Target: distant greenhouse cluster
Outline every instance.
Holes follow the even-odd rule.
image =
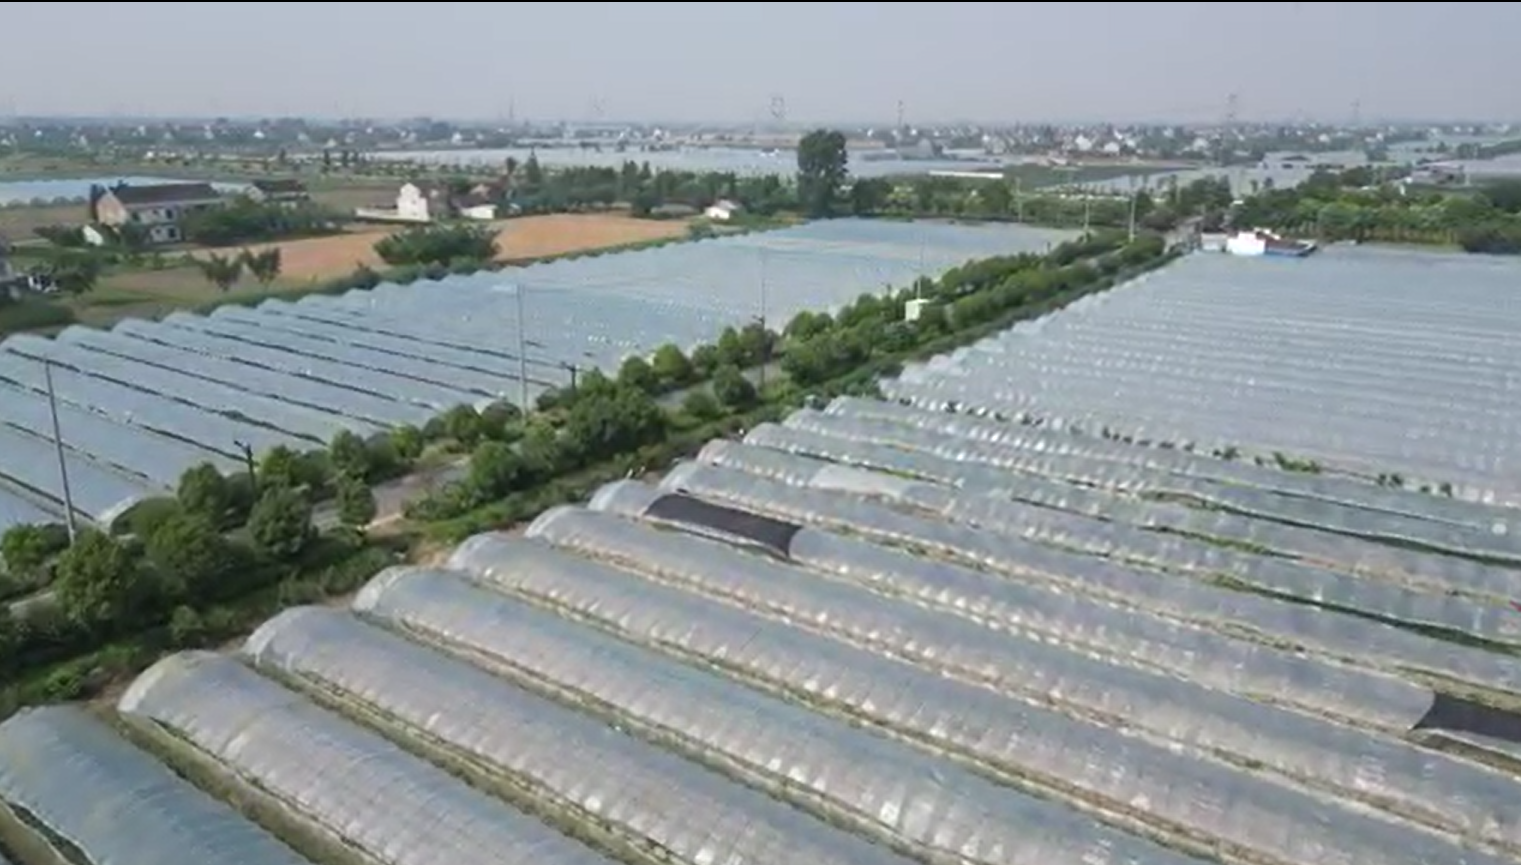
[[[1035,421],[1104,438],[1128,436],[1205,453],[1228,453],[1311,472],[1351,472],[1373,481],[1449,496],[1514,505],[1521,502],[1521,337],[1521,308],[1509,300],[1521,277],[1521,264],[1502,258],[1385,249],[1334,247],[1313,261],[1285,262],[1200,254],[1137,280],[1119,290],[1092,296],[1051,317],[1018,325],[998,337],[908,370],[884,387],[889,396],[937,411],[947,408]],[[1493,534],[1486,543],[1521,550],[1517,535]]]
[[[479,534],[434,567],[396,567],[375,575],[346,608],[296,607],[268,620],[235,653],[181,652],[142,673],[109,713],[62,707],[28,710],[0,725],[1,842],[66,847],[81,861],[213,865],[386,862],[390,865],[656,865],[904,865],[923,861],[982,865],[1504,864],[1521,857],[1521,741],[1511,707],[1521,695],[1520,629],[1506,599],[1521,597],[1521,571],[1485,559],[1476,542],[1512,512],[1373,484],[866,398],[844,398],[709,446],[656,483],[628,479],[601,488],[586,505],[551,509],[520,535]]]
[[[345,429],[364,435],[403,425],[422,425],[457,405],[533,399],[547,387],[565,384],[576,369],[613,371],[627,355],[648,355],[667,342],[686,348],[761,318],[777,329],[798,311],[825,309],[977,258],[1020,251],[1042,252],[1072,233],[1015,226],[966,226],[841,220],[625,254],[591,257],[327,296],[222,307],[209,315],[174,313],[159,321],[127,320],[106,331],[72,326],[53,339],[19,334],[0,343],[0,526],[59,520],[64,494],[53,446],[44,362],[50,362],[74,507],[84,518],[107,524],[135,502],[171,489],[185,469],[205,461],[227,471],[239,467],[244,444],[259,453],[280,445],[309,450]]]

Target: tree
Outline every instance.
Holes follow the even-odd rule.
[[[244,265],[243,259],[239,257],[210,254],[204,259],[196,259],[196,265],[207,280],[224,292],[230,289],[242,276]]]
[[[170,637],[176,647],[193,648],[201,646],[206,636],[206,625],[199,613],[188,605],[179,605],[172,611],[169,624]]]
[[[526,161],[523,165],[523,178],[525,186],[536,189],[544,184],[544,174],[535,152],[531,151]]]
[[[266,452],[257,466],[256,475],[258,483],[264,488],[283,487],[297,488],[303,484],[301,458],[293,449],[283,445],[278,445]]]
[[[183,513],[159,525],[147,538],[144,547],[147,561],[157,569],[169,594],[196,599],[203,599],[213,594],[232,566],[231,546],[214,525],[200,514]]]
[[[652,393],[658,384],[658,378],[649,363],[639,356],[631,356],[626,359],[621,366],[617,380],[620,385],[638,390],[647,393]]]
[[[692,383],[694,376],[693,365],[679,347],[670,343],[661,346],[653,355],[651,366],[654,373],[662,383],[670,387],[680,387]]]
[[[695,419],[704,421],[716,419],[723,414],[723,408],[713,394],[704,388],[694,388],[684,398],[682,408],[685,413]]]
[[[334,436],[328,450],[330,460],[336,474],[343,478],[353,478],[361,481],[368,478],[371,470],[369,451],[363,439],[351,431],[344,429]]]
[[[201,516],[218,528],[226,527],[233,508],[233,494],[227,479],[212,465],[204,463],[184,471],[180,479],[176,495],[182,509],[187,513]]]
[[[56,596],[61,609],[70,620],[90,628],[121,628],[138,621],[156,593],[153,581],[145,578],[134,557],[121,542],[101,532],[88,529],[80,534],[74,546],[59,556],[56,571]]]
[[[861,216],[873,214],[885,208],[891,196],[893,189],[892,183],[884,178],[857,178],[851,186],[850,197],[852,214]]]
[[[409,463],[419,458],[425,449],[426,442],[421,430],[414,426],[407,425],[394,428],[390,433],[391,442],[399,459]]]
[[[484,433],[482,420],[478,412],[470,405],[460,405],[446,412],[442,418],[443,434],[467,448],[473,447],[482,438]]]
[[[282,265],[282,254],[279,247],[270,247],[260,252],[256,253],[245,250],[242,254],[242,263],[248,272],[263,286],[267,286],[280,276]]]
[[[8,529],[0,540],[0,558],[10,576],[15,579],[40,582],[45,568],[51,558],[68,548],[68,534],[63,527],[55,525],[36,525],[22,524]]]
[[[25,623],[18,621],[9,604],[0,604],[0,672],[9,675],[15,673],[15,663],[25,638]]]
[[[519,487],[524,477],[524,462],[508,444],[492,441],[479,446],[471,457],[469,472],[469,485],[483,498],[495,498],[508,494]]]
[[[565,426],[566,436],[577,454],[593,459],[604,458],[633,451],[662,437],[665,432],[666,416],[648,394],[631,388],[614,386],[609,392],[595,391],[585,395],[571,407]]]
[[[506,401],[496,401],[482,408],[479,413],[481,434],[486,438],[503,441],[507,441],[517,437],[521,433],[516,426],[522,415],[518,407]]]
[[[457,261],[487,261],[495,257],[499,251],[494,232],[489,226],[461,224],[415,227],[384,237],[374,245],[375,252],[387,263],[394,266],[417,265],[439,265],[447,267]]]
[[[296,491],[286,488],[279,487],[265,490],[251,511],[248,528],[254,542],[259,550],[276,559],[285,560],[293,558],[304,549],[313,536],[312,510],[308,501]]]
[[[722,355],[716,346],[704,343],[698,346],[692,351],[690,359],[695,375],[700,378],[709,378],[717,368],[722,365]]]
[[[799,198],[805,212],[811,217],[828,217],[833,215],[837,200],[848,176],[848,158],[845,135],[838,131],[819,129],[806,134],[799,144],[797,153]]]
[[[93,251],[68,251],[55,256],[47,274],[60,292],[77,295],[85,293],[94,288],[105,268],[105,260],[101,255]]]
[[[720,403],[735,409],[742,409],[753,405],[757,397],[755,386],[733,365],[726,365],[718,370],[713,381],[713,393]]]
[[[1521,179],[1508,178],[1491,181],[1482,190],[1482,194],[1496,210],[1512,214],[1521,214]]]
[[[361,481],[351,477],[347,477],[339,481],[337,488],[337,502],[339,519],[344,525],[361,530],[367,526],[376,518],[378,509],[376,499],[370,487]]]

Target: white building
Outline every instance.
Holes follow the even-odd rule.
[[[705,209],[704,216],[711,220],[728,222],[735,216],[741,213],[743,209],[739,203],[724,199],[720,199]]]
[[[447,218],[452,214],[447,191],[441,187],[429,185],[420,185],[410,182],[401,186],[397,197],[396,218],[402,220],[426,223]]]

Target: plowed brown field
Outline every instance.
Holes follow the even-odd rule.
[[[501,260],[533,258],[683,236],[687,232],[686,222],[643,220],[619,214],[557,214],[523,217],[497,223]],[[385,267],[373,250],[374,243],[395,229],[377,226],[340,235],[253,245],[247,248],[257,251],[277,245],[282,253],[282,282],[298,282],[329,279],[348,274],[361,264],[377,268]]]

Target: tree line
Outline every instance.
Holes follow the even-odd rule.
[[[1374,169],[1359,168],[1341,172],[1319,171],[1295,188],[1267,190],[1242,202],[1232,215],[1236,225],[1262,227],[1330,241],[1343,240],[1455,244],[1472,253],[1521,254],[1521,180],[1501,180],[1471,188],[1449,189],[1390,183]]]
[[[652,470],[718,436],[812,396],[869,391],[876,376],[893,373],[902,359],[940,352],[1110,284],[1128,270],[1164,261],[1161,239],[1149,236],[1128,245],[1116,234],[1063,245],[1047,256],[1020,255],[977,262],[885,297],[865,296],[833,316],[801,313],[778,334],[753,328],[728,330],[714,343],[685,353],[673,345],[625,362],[615,377],[588,371],[574,386],[544,394],[532,417],[503,402],[479,411],[461,405],[421,428],[403,427],[369,440],[341,432],[325,450],[302,454],[280,447],[261,455],[251,473],[223,474],[208,465],[186,471],[174,496],[140,503],[110,527],[84,530],[71,547],[59,526],[14,527],[0,541],[10,595],[50,592],[13,612],[0,606],[0,681],[7,683],[0,704],[71,698],[88,692],[113,673],[138,669],[163,650],[226,640],[279,608],[353,590],[392,556],[363,532],[376,513],[372,487],[445,455],[469,455],[464,478],[409,506],[407,515],[451,539],[531,516],[546,506],[583,497],[592,487],[630,471]],[[787,372],[759,390],[742,371],[765,363],[776,355]],[[903,321],[904,306],[916,293],[931,303],[916,322]],[[313,517],[320,503],[338,525],[319,532]],[[684,389],[679,405],[663,405],[657,396]]]

